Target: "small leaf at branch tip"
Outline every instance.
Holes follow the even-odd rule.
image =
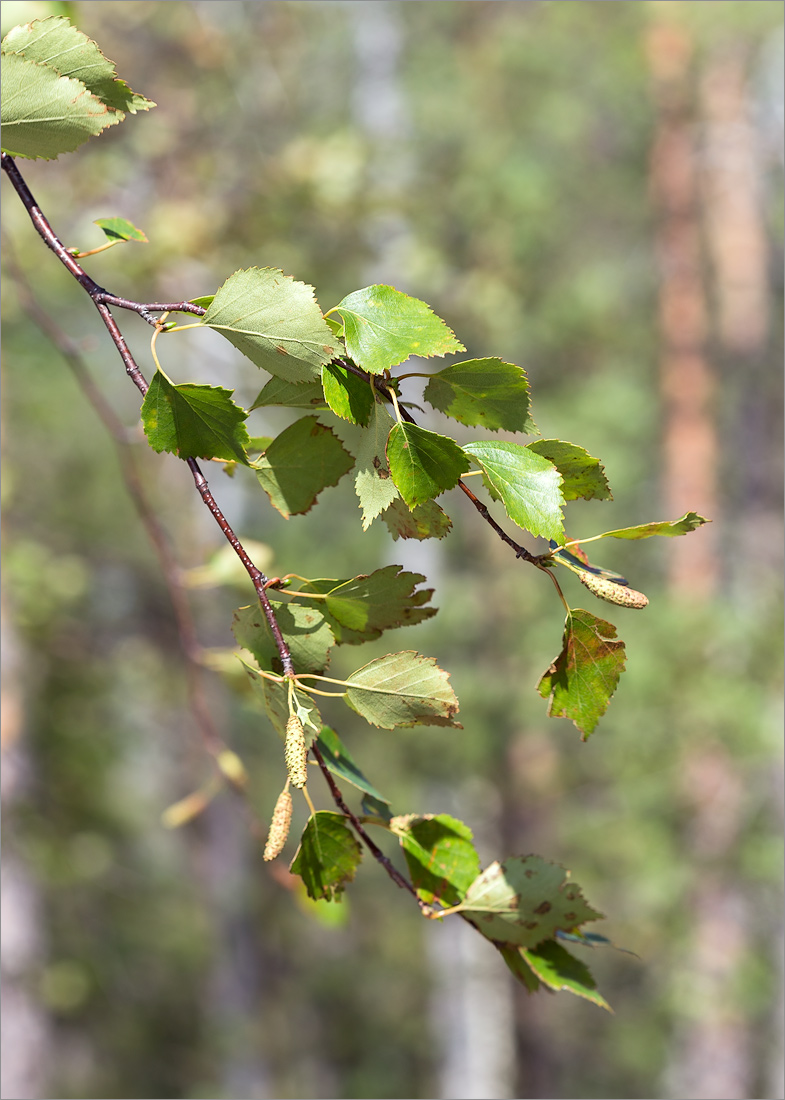
[[[579,574],[579,580],[598,598],[617,605],[634,609],[641,609],[647,606],[649,601],[645,594],[608,579],[592,573],[586,572]]]

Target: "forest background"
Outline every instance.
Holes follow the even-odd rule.
[[[238,267],[273,266],[314,285],[323,308],[363,285],[383,281],[431,303],[476,355],[497,355],[526,367],[542,435],[575,440],[604,461],[616,503],[570,505],[576,529],[599,530],[697,510],[714,521],[687,539],[616,545],[602,559],[652,598],[645,613],[611,615],[628,647],[628,670],[604,720],[586,745],[568,722],[549,720],[532,687],[558,647],[562,624],[551,587],[514,560],[458,500],[444,499],[456,528],[445,542],[393,542],[380,523],[361,537],[351,483],[338,485],[310,515],[285,521],[238,478],[212,473],[215,494],[241,536],[266,544],[266,571],[346,577],[394,562],[427,575],[440,614],[399,637],[450,670],[466,730],[421,729],[393,737],[344,722],[343,733],[398,807],[459,814],[474,830],[481,856],[534,852],[567,865],[608,920],[598,929],[638,955],[595,951],[589,961],[615,1017],[567,995],[528,997],[462,921],[429,924],[369,861],[341,906],[314,909],[262,860],[237,800],[224,794],[192,826],[165,831],[161,812],[206,780],[210,766],[186,712],[183,667],[161,571],[121,482],[111,441],[58,353],[29,319],[28,290],[79,346],[92,375],[128,427],[137,424],[139,402],[81,291],[45,250],[11,191],[3,191],[4,826],[3,1097],[782,1097],[781,713],[782,423],[782,4],[769,2],[181,2],[88,3],[3,3],[3,26],[62,12],[98,43],[132,87],[159,104],[56,162],[24,164],[30,187],[65,244],[98,245],[93,218],[121,215],[143,228],[150,244],[123,246],[87,262],[98,283],[138,300],[177,300],[211,292]],[[189,574],[202,644],[229,648],[232,609],[251,600],[250,586],[199,587],[200,570],[222,539],[196,498],[185,468],[140,443],[144,479]],[[251,804],[265,820],[280,786],[279,742],[239,684],[211,677],[212,713],[252,774]],[[210,332],[166,342],[166,369],[175,379],[223,385],[252,400],[261,381],[225,341]],[[125,332],[149,375],[144,322],[124,317]],[[289,420],[266,409],[251,431],[273,435]]]

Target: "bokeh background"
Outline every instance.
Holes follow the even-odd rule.
[[[550,584],[514,560],[455,491],[441,499],[455,526],[444,542],[394,543],[379,522],[363,536],[350,477],[327,492],[310,515],[283,521],[247,472],[211,472],[211,485],[239,534],[260,544],[267,572],[343,577],[393,563],[427,574],[439,615],[363,650],[361,657],[415,647],[451,671],[465,730],[373,731],[335,711],[341,735],[398,812],[453,812],[473,828],[483,860],[532,851],[564,864],[607,919],[598,929],[635,954],[596,950],[588,960],[615,1016],[566,994],[526,996],[488,946],[456,922],[429,925],[368,857],[341,907],[309,906],[284,869],[264,865],[248,814],[266,821],[282,781],[280,743],[227,661],[232,609],[251,600],[250,585],[189,588],[200,641],[229,672],[205,672],[212,719],[251,773],[247,803],[225,792],[187,827],[165,830],[162,811],[209,780],[213,769],[187,705],[186,669],[159,564],[124,487],[114,446],[62,356],[31,318],[30,292],[68,338],[133,439],[142,479],[184,571],[203,567],[222,541],[178,461],[151,453],[136,432],[139,401],[88,300],[41,244],[9,185],[3,180],[4,592],[3,1097],[569,1097],[778,1098],[782,1093],[781,721],[783,4],[776,2],[237,2],[92,2],[2,4],[3,31],[32,17],[63,11],[117,63],[120,76],[158,104],[54,163],[20,163],[33,192],[66,245],[101,243],[92,219],[118,214],[141,226],[151,243],[116,248],[86,263],[99,283],[137,300],[176,300],[213,292],[237,267],[275,266],[314,285],[323,310],[369,282],[387,282],[430,303],[476,356],[497,355],[527,368],[541,434],[577,442],[604,461],[616,501],[568,506],[572,537],[697,510],[714,522],[686,539],[604,544],[601,559],[651,596],[647,612],[608,611],[628,647],[628,670],[606,717],[585,745],[570,722],[549,720],[533,685],[559,649],[563,618]],[[215,333],[187,333],[159,344],[171,377],[231,387],[250,402],[265,378]],[[149,329],[132,314],[119,314],[129,344],[150,377]],[[292,415],[258,410],[251,434],[275,434]],[[582,589],[566,577],[567,595],[580,606]]]

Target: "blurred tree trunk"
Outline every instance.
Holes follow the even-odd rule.
[[[663,494],[668,516],[693,508],[718,522],[718,476],[717,382],[707,349],[709,307],[701,242],[705,239],[716,285],[716,326],[720,347],[738,372],[744,366],[743,393],[754,389],[754,365],[762,362],[768,324],[768,289],[765,242],[757,194],[757,160],[748,122],[743,57],[738,51],[717,50],[705,65],[698,102],[693,89],[692,42],[687,28],[678,22],[678,5],[666,10],[660,5],[647,42],[657,120],[652,160],[652,188],[659,215],[657,237],[660,266],[661,381],[664,453]],[[746,898],[723,866],[729,852],[738,846],[744,815],[743,783],[725,746],[710,737],[691,746],[683,773],[685,801],[691,812],[685,835],[694,875],[689,897],[692,933],[682,957],[680,979],[699,1007],[674,1035],[666,1076],[668,1094],[688,1099],[740,1100],[756,1095],[752,1036],[733,991],[751,946],[751,916]],[[680,541],[671,554],[670,587],[679,598],[708,599],[721,580],[717,532],[710,529],[703,537]],[[741,438],[733,441],[733,452],[747,472],[758,469],[757,443],[748,454]],[[734,516],[731,523],[737,528],[744,517]]]
[[[0,695],[0,708],[2,719],[2,792],[4,831],[1,868],[2,886],[2,940],[0,944],[1,983],[0,1046],[0,1095],[9,1100],[30,1100],[49,1095],[48,1069],[53,1063],[48,1015],[34,995],[35,979],[44,969],[44,932],[39,893],[33,877],[13,847],[9,819],[29,777],[31,762],[22,741],[25,705],[22,681],[23,654],[7,608],[3,605],[2,628],[2,691]]]

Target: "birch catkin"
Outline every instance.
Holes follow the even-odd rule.
[[[287,786],[278,797],[274,810],[263,856],[264,861],[272,861],[281,853],[288,836],[291,821],[293,805],[292,798]]]
[[[597,597],[611,603],[635,609],[643,609],[649,602],[645,594],[592,573],[584,572],[579,575],[579,580]]]
[[[292,715],[288,720],[286,728],[285,749],[285,759],[290,781],[292,786],[299,789],[305,786],[307,778],[307,750],[303,725],[301,721],[296,715]]]

